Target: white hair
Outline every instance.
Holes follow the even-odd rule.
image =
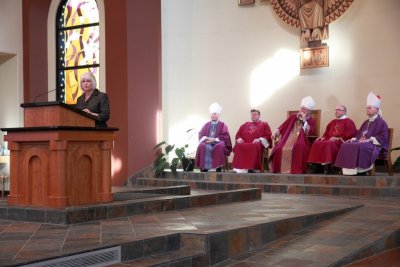
[[[90,72],[85,72],[87,73],[83,73],[80,77],[80,86],[82,87],[81,85],[83,80],[89,80],[87,79],[91,80],[93,89],[96,89],[97,88],[97,84],[95,76]]]

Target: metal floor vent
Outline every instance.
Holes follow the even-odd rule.
[[[97,267],[101,267],[119,263],[121,262],[121,247],[120,246],[99,250],[89,252],[55,259],[36,263],[25,265],[23,266],[36,267]]]

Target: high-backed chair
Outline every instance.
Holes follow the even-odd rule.
[[[312,143],[320,136],[320,132],[321,114],[321,110],[319,109],[315,110],[311,110],[310,114],[313,119],[315,123],[315,131],[314,135],[309,135],[308,138],[309,142]],[[289,116],[295,113],[298,113],[298,110],[293,111],[293,110],[291,111],[287,111],[287,117],[291,117]]]
[[[268,162],[269,156],[269,149],[267,148],[265,148],[262,155],[260,165],[261,167],[260,172],[264,172],[266,170],[268,173],[269,171],[269,166]]]
[[[309,142],[312,143],[319,137],[320,133],[321,112],[320,108],[317,110],[311,110],[310,114],[313,119],[315,123],[314,128],[315,128],[314,135],[309,135],[308,138]],[[265,149],[262,155],[261,160],[261,172],[265,172],[263,171],[265,170],[269,171],[268,158],[269,160],[269,150]],[[289,118],[292,114],[297,113],[298,113],[298,110],[290,110],[292,111],[287,111],[287,118]]]
[[[223,172],[227,172],[229,169],[228,155],[227,157],[225,154],[225,162],[223,166],[222,165],[222,170]]]
[[[370,172],[370,175],[374,176],[375,174],[375,169],[376,161],[380,160],[381,162],[382,160],[387,169],[389,175],[392,176],[393,176],[392,166],[391,151],[392,147],[393,131],[394,131],[393,128],[389,128],[389,141],[388,152],[386,158],[378,157],[374,164],[374,165]]]

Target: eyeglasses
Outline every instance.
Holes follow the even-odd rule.
[[[342,109],[335,109],[335,111],[345,111]]]

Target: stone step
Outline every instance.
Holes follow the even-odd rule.
[[[141,199],[153,197],[158,197],[168,195],[190,195],[190,186],[186,185],[177,185],[179,186],[159,187],[113,187],[113,201],[123,201],[137,199]]]
[[[111,267],[127,267],[132,266],[136,267],[141,266],[139,267],[166,266],[209,266],[208,254],[204,251],[195,250],[191,249],[179,249],[179,250],[167,252],[166,253],[156,254],[146,257],[131,260],[123,262],[119,264],[109,265]]]
[[[180,263],[184,266],[208,266],[208,255],[206,249],[206,240],[205,236],[186,233],[179,234],[178,233],[165,236],[160,236],[148,239],[133,241],[121,245],[121,261],[123,265],[111,265],[115,267],[120,266],[139,266],[143,267],[148,266],[162,266],[171,263],[181,266]]]
[[[123,263],[142,258],[150,258],[154,255],[160,255],[174,253],[181,254],[177,250],[185,249],[184,255],[174,259],[185,265],[191,257],[192,262],[200,262],[198,266],[208,266],[228,259],[238,254],[242,254],[316,224],[329,220],[357,209],[363,205],[356,201],[337,198],[329,198],[280,194],[264,194],[260,201],[238,202],[227,205],[215,205],[188,209],[137,215],[94,222],[71,225],[51,225],[34,223],[1,221],[1,237],[5,246],[0,247],[0,266],[12,266],[52,260],[56,258],[64,261],[66,257],[74,255],[79,258],[86,253],[113,247],[120,247]],[[177,266],[171,263],[167,263],[160,266]],[[207,258],[201,256],[201,251],[205,251]],[[188,250],[195,254],[186,254]],[[196,255],[194,251],[198,251],[200,255]]]
[[[378,266],[391,267],[396,267],[400,266],[400,247],[384,252],[383,252],[377,255],[366,258],[350,264],[346,265],[346,267],[374,267]]]
[[[390,187],[400,187],[400,176],[389,176],[385,175],[379,176],[355,176],[311,174],[297,175],[262,173],[241,174],[235,173],[220,173],[210,172],[206,173],[196,172],[181,172],[176,175],[173,175],[167,172],[164,178],[177,180],[198,181],[223,182],[242,183],[281,184],[302,184],[327,185],[350,186]]]
[[[209,266],[217,264],[230,258],[234,255],[245,253],[270,243],[307,228],[337,217],[360,207],[360,205],[354,205],[341,208],[335,208],[328,211],[314,213],[302,216],[292,216],[287,218],[274,220],[266,223],[257,223],[245,226],[222,230],[214,230],[207,234],[193,234],[189,233],[180,235],[180,243],[178,237],[174,235],[164,238],[159,236],[153,240],[145,240],[141,242],[137,241],[125,244],[121,248],[122,252],[122,263],[114,266],[179,266],[203,266]],[[143,254],[137,255],[137,251],[141,251],[145,248],[147,248]],[[164,252],[166,246],[170,251]],[[178,241],[181,247],[178,248]]]
[[[134,186],[130,186],[112,187],[112,190],[113,194],[128,193],[141,193],[156,194],[177,195],[190,195],[190,186],[182,185],[178,185],[180,186],[160,187],[147,187],[139,186],[141,187]]]
[[[8,206],[5,202],[0,208],[0,220],[10,220],[28,222],[35,222],[57,224],[75,224],[108,219],[112,219],[134,215],[176,210],[206,206],[223,204],[246,201],[252,201],[261,199],[261,190],[257,188],[248,188],[244,189],[238,189],[229,191],[211,192],[203,191],[193,195],[165,196],[140,199],[132,199],[121,201],[115,201],[110,203],[98,204],[94,205],[70,207],[64,209],[42,208],[22,207]],[[181,188],[188,188],[186,186]]]
[[[290,235],[286,236],[279,240],[274,241],[264,246],[244,254],[233,257],[214,266],[302,266],[315,267],[332,266],[336,267],[345,265],[356,261],[400,246],[400,225],[398,221],[399,214],[393,214],[394,210],[392,206],[392,211],[383,207],[362,207],[344,215],[308,228]],[[382,209],[384,211],[373,213],[378,209]],[[379,264],[374,266],[387,266]],[[387,216],[391,216],[390,220]]]
[[[227,181],[192,180],[185,180],[164,178],[160,179],[156,178],[136,178],[135,182],[139,185],[154,186],[190,185],[192,189],[215,190],[232,190],[242,188],[258,188],[266,193],[278,193],[301,194],[322,195],[362,197],[400,197],[400,187],[378,186],[380,187],[369,186],[347,185],[315,184],[313,184],[265,183],[246,181],[231,182]]]

